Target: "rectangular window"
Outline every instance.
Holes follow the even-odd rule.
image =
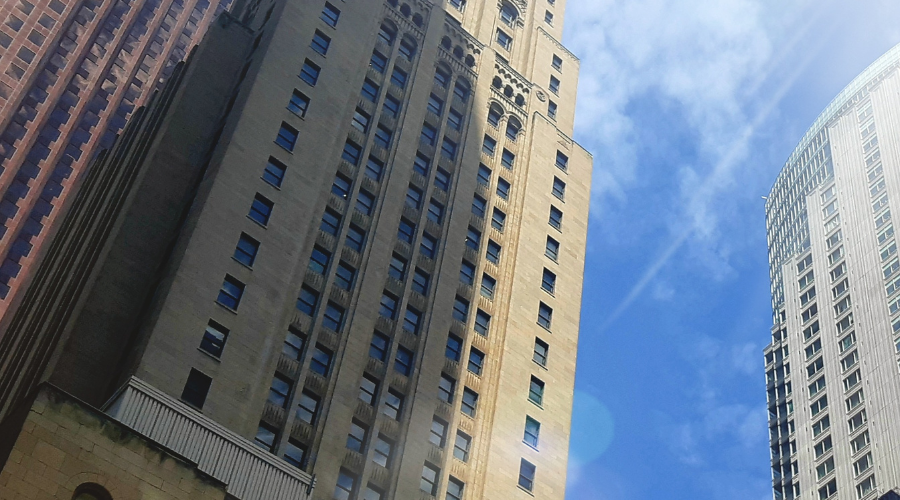
[[[437,68],[434,77],[434,83],[442,88],[447,88],[450,82],[451,76],[445,69],[441,68]]]
[[[544,387],[544,382],[533,376],[532,376],[530,380],[529,395],[528,399],[537,405],[541,406],[543,401]]]
[[[351,472],[341,468],[333,496],[333,500],[349,500],[353,497],[356,487],[357,476]]]
[[[528,491],[532,491],[534,487],[536,468],[535,466],[523,458],[520,463],[520,468],[518,481],[518,485]]]
[[[181,395],[181,400],[198,409],[202,409],[208,394],[209,389],[211,385],[212,379],[208,376],[197,370],[192,368],[189,374]]]
[[[355,277],[356,270],[351,266],[345,262],[342,261],[336,270],[334,282],[337,287],[348,291],[352,289]]]
[[[442,156],[452,161],[455,161],[457,152],[457,144],[453,141],[445,137],[442,142],[442,146],[441,151]]]
[[[274,205],[272,201],[269,200],[265,197],[258,193],[255,196],[250,208],[248,215],[251,219],[264,226],[268,224]]]
[[[442,448],[445,443],[447,424],[437,417],[433,417],[432,423],[429,436],[429,441],[434,445]]]
[[[407,260],[397,254],[393,254],[390,263],[388,273],[389,276],[399,281],[405,280],[407,265]]]
[[[820,458],[826,453],[832,449],[833,445],[831,436],[828,436],[814,446],[814,454],[816,459]]]
[[[468,228],[466,240],[465,242],[466,246],[476,251],[477,251],[480,245],[480,241],[481,235],[480,231],[470,226]]]
[[[431,94],[428,100],[426,110],[436,115],[440,116],[443,110],[444,101],[435,95]]]
[[[491,157],[493,157],[495,154],[497,143],[497,141],[491,137],[487,135],[484,136],[482,151],[485,154]]]
[[[328,25],[332,27],[336,27],[340,14],[340,10],[335,7],[331,4],[326,2],[325,6],[321,14],[320,18]]]
[[[478,394],[474,391],[467,387],[463,391],[461,411],[468,416],[474,418],[477,410]]]
[[[392,132],[380,124],[376,129],[375,133],[374,140],[375,145],[379,146],[385,149],[389,149],[391,144],[392,138]]]
[[[335,177],[331,188],[331,192],[340,198],[344,200],[348,199],[352,188],[352,180],[339,172]]]
[[[562,222],[563,218],[563,212],[555,207],[551,206],[550,213],[549,222],[550,226],[556,229],[561,231]]]
[[[499,46],[508,51],[511,49],[512,43],[512,37],[502,30],[497,28],[496,40]]]
[[[832,479],[832,480],[818,490],[819,500],[825,500],[833,496],[837,493],[837,488],[836,479]]]
[[[487,336],[489,332],[490,326],[491,316],[486,312],[478,308],[476,315],[474,326],[474,330],[479,334],[483,336]]]
[[[310,102],[309,98],[297,90],[295,89],[288,104],[287,109],[293,113],[301,117],[305,117]]]
[[[489,168],[483,164],[480,164],[477,176],[477,181],[481,184],[486,186],[490,186],[492,172],[490,168]]]
[[[563,70],[562,69],[563,60],[558,56],[557,55],[553,55],[552,59],[552,63],[551,63],[553,68],[559,71]]]
[[[392,389],[390,389],[385,397],[385,405],[383,409],[383,413],[394,420],[399,420],[402,413],[403,401],[403,396],[399,393]]]
[[[374,51],[370,60],[370,66],[378,72],[383,74],[385,72],[387,64],[387,57],[382,54],[376,50]]]
[[[218,303],[232,310],[237,310],[244,292],[245,287],[244,283],[229,275],[226,275],[218,295],[217,300]]]
[[[443,373],[439,382],[438,395],[439,399],[445,403],[452,404],[455,391],[455,385],[456,381],[451,377]]]
[[[453,334],[449,334],[447,344],[445,352],[445,356],[449,359],[453,361],[459,361],[461,357],[462,350],[462,346],[463,340]]]
[[[360,386],[359,399],[369,405],[374,405],[376,400],[376,396],[379,385],[377,379],[365,374],[362,379]]]
[[[867,421],[867,414],[865,409],[864,409],[852,417],[848,420],[848,427],[851,434],[863,426]]]
[[[406,197],[405,204],[410,207],[417,210],[421,208],[423,194],[421,190],[411,184],[408,187]]]
[[[317,344],[314,349],[310,363],[310,370],[324,377],[328,376],[333,354],[330,350],[318,344]]]
[[[427,295],[428,293],[430,279],[430,275],[424,271],[417,268],[413,276],[413,281],[411,287],[413,291],[422,295]]]
[[[376,181],[380,181],[383,173],[384,167],[384,163],[372,156],[369,156],[366,164],[365,171],[365,175],[370,178]]]
[[[320,229],[324,232],[336,237],[340,229],[341,221],[341,216],[336,212],[326,207],[320,226]]]
[[[817,437],[830,428],[830,419],[828,414],[814,424],[813,425],[813,434],[814,438]]]
[[[408,332],[416,336],[419,333],[421,320],[421,313],[414,308],[408,305],[405,313],[402,327],[404,331]]]
[[[468,364],[468,371],[469,371],[476,375],[481,375],[484,367],[485,358],[485,354],[474,347],[470,349]]]
[[[369,126],[371,119],[370,115],[365,112],[359,108],[355,109],[351,122],[351,126],[360,132],[364,134],[368,132]]]
[[[560,178],[554,177],[552,192],[554,196],[563,201],[565,197],[565,192],[566,184]]]
[[[437,188],[442,190],[448,193],[450,188],[451,174],[440,168],[438,168],[435,175],[434,184]]]
[[[555,120],[557,116],[557,111],[558,107],[556,103],[551,100],[552,101],[548,101],[548,114],[549,118]]]
[[[490,262],[499,266],[500,256],[502,248],[499,244],[492,240],[489,240],[487,247],[486,255],[486,259]]]
[[[284,451],[283,457],[285,461],[294,466],[301,469],[305,467],[305,461],[307,449],[303,444],[293,439],[289,439]]]
[[[466,82],[462,79],[458,79],[454,86],[454,95],[464,103],[466,103],[469,97],[470,93],[470,89]]]
[[[551,328],[552,316],[552,308],[541,302],[539,306],[538,324],[545,328],[549,330]]]
[[[393,441],[381,434],[380,433],[376,440],[372,459],[374,463],[386,468],[390,466],[393,446]]]
[[[363,453],[368,431],[368,427],[354,419],[351,423],[350,431],[348,434],[346,444],[346,448],[359,453]]]
[[[430,146],[434,146],[436,142],[437,134],[437,130],[433,127],[427,124],[424,124],[422,129],[420,138],[421,142]]]
[[[274,448],[277,435],[277,429],[260,421],[254,441],[254,444],[270,452],[272,452]]]
[[[385,361],[389,350],[390,340],[388,336],[381,333],[382,332],[374,331],[371,343],[370,342],[369,356],[379,360],[380,361]]]
[[[461,297],[457,296],[454,303],[453,314],[452,313],[453,318],[457,320],[462,322],[466,322],[469,309],[469,302]]]
[[[221,356],[229,331],[230,330],[210,319],[206,328],[200,345],[200,349],[217,358]]]
[[[503,232],[505,224],[506,214],[497,208],[495,207],[492,212],[491,226],[499,232]]]
[[[375,196],[365,190],[361,189],[358,194],[357,199],[356,207],[355,207],[357,211],[365,215],[370,216],[374,209],[375,200]]]
[[[402,70],[398,67],[395,67],[393,71],[390,79],[391,83],[395,85],[401,89],[405,88],[408,76],[406,72]]]
[[[327,52],[330,45],[331,39],[319,30],[316,30],[313,39],[311,43],[311,48],[316,52],[324,56]]]
[[[506,168],[510,170],[514,168],[515,160],[515,155],[511,152],[504,148],[501,155],[501,164]]]
[[[296,306],[298,310],[310,316],[314,314],[316,308],[319,295],[318,292],[304,285],[301,289]]]
[[[415,226],[416,225],[404,218],[401,218],[398,231],[398,239],[405,242],[410,244],[413,242],[415,235]]]
[[[481,295],[487,298],[492,300],[493,298],[496,285],[496,280],[492,277],[486,273],[482,275],[481,290]]]
[[[430,167],[431,160],[420,152],[417,152],[413,165],[413,171],[424,177],[427,177]]]
[[[444,206],[435,200],[433,198],[430,202],[428,211],[427,218],[436,224],[441,224],[443,220]]]
[[[302,80],[311,86],[315,86],[316,85],[321,72],[321,68],[317,65],[313,63],[308,59],[306,59],[299,75]]]
[[[463,115],[455,110],[451,108],[448,113],[447,119],[447,123],[450,128],[457,131],[461,131],[463,123]]]
[[[267,164],[264,170],[262,178],[266,182],[276,187],[280,187],[282,184],[286,170],[286,166],[284,164],[272,157],[269,157]]]
[[[540,365],[546,367],[548,359],[549,351],[549,345],[545,342],[538,338],[535,338],[534,351],[533,356],[533,360]]]
[[[337,332],[341,331],[344,317],[344,309],[333,302],[329,301],[322,319],[322,326]]]
[[[477,216],[483,218],[485,215],[486,207],[487,203],[485,199],[476,194],[473,198],[472,213]]]
[[[399,116],[401,105],[401,101],[392,95],[388,94],[385,98],[384,102],[383,107],[384,112],[389,116],[396,118]]]
[[[500,177],[498,180],[496,192],[499,197],[505,200],[508,200],[510,193],[511,186],[510,182]]]
[[[427,233],[423,233],[421,242],[420,247],[420,253],[424,256],[430,259],[436,259],[438,240]]]
[[[234,252],[233,256],[235,260],[248,267],[252,267],[253,264],[257,255],[260,243],[258,241],[242,232]]]
[[[276,372],[271,383],[268,398],[268,402],[280,408],[286,407],[293,383],[289,378]]]
[[[373,103],[377,102],[378,94],[380,90],[380,87],[369,79],[365,79],[361,92],[361,95],[367,100]]]
[[[353,224],[348,227],[345,243],[348,248],[357,252],[362,252],[365,242],[365,234],[364,230]]]
[[[398,347],[395,360],[394,368],[399,373],[406,376],[410,376],[412,371],[413,363],[413,352],[403,347]]]
[[[543,271],[542,284],[541,286],[543,290],[551,294],[555,293],[556,274],[552,272],[545,268]]]
[[[461,265],[460,276],[460,281],[465,284],[470,286],[474,284],[475,265],[463,260]]]
[[[539,443],[540,423],[536,420],[530,417],[526,417],[524,436],[524,442],[533,448],[537,448]]]
[[[549,90],[555,94],[559,95],[560,84],[560,80],[554,76],[550,76]]]
[[[426,462],[422,470],[420,485],[421,490],[433,496],[437,494],[437,489],[440,473],[440,469],[436,466]]]
[[[554,261],[558,261],[559,247],[559,242],[552,238],[548,236],[546,241],[545,254],[547,257]]]
[[[398,298],[391,294],[385,291],[382,296],[380,303],[379,314],[384,317],[392,320],[396,319],[397,311]]]

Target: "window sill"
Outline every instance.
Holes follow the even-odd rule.
[[[294,111],[289,108],[285,108],[292,114],[302,120],[305,120],[305,117],[306,113],[300,114]]]
[[[543,287],[541,287],[542,291],[554,298],[555,298],[555,295],[553,291],[550,291]]]
[[[218,306],[231,313],[236,315],[238,314],[237,310],[233,309],[230,307],[223,304],[216,300],[215,302]]]
[[[535,496],[533,492],[533,491],[527,489],[517,484],[518,489],[519,489],[524,492],[533,497]]]
[[[206,351],[199,347],[198,346],[197,350],[206,356],[212,359],[216,362],[220,363],[221,361],[220,357],[214,355]]]
[[[521,442],[527,446],[535,451],[539,452],[540,451],[538,447],[531,444],[524,440]]]
[[[545,256],[554,263],[558,265],[559,264],[558,259],[558,258],[553,257],[550,255],[545,253]]]
[[[281,190],[281,189],[280,185],[276,185],[261,176],[260,179],[264,181],[266,184],[279,191]]]
[[[561,225],[558,227],[551,225],[553,224],[548,223],[548,225],[560,233],[562,232]]]
[[[552,333],[552,330],[549,330],[551,329],[543,325],[538,322],[536,322],[536,324],[546,331],[550,333]]]
[[[246,217],[255,224],[263,228],[263,229],[267,229],[267,225],[266,225],[247,215]]]
[[[542,405],[535,402],[529,398],[528,401],[532,404],[538,408],[542,410],[544,409]]]
[[[275,141],[273,141],[274,144],[288,153],[293,155],[293,151],[290,149],[289,149]]]
[[[549,371],[549,370],[546,365],[544,365],[532,359],[532,362],[536,365],[538,366],[545,371]]]
[[[250,266],[242,262],[233,256],[232,255],[232,260],[236,262],[241,266],[251,271],[254,269]]]

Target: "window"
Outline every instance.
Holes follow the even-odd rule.
[[[450,0],[450,4],[454,6],[457,10],[461,12],[465,10],[466,0]]]
[[[285,376],[278,373],[276,373],[271,384],[267,401],[278,407],[283,408],[287,406],[288,400],[292,385],[292,381]]]
[[[382,24],[379,30],[378,35],[379,40],[383,42],[388,46],[392,45],[395,38],[395,30],[386,24]]]
[[[378,388],[378,381],[367,374],[363,376],[360,386],[359,399],[369,405],[374,405]]]
[[[810,406],[811,414],[814,417],[826,409],[828,405],[827,395],[822,397],[816,401]]]
[[[480,245],[481,232],[470,226],[469,225],[466,240],[466,246],[472,249],[477,251]]]
[[[383,106],[383,109],[386,114],[395,118],[399,116],[401,105],[400,100],[389,94],[385,98]]]
[[[445,137],[442,142],[441,152],[442,156],[454,162],[457,152],[457,144],[453,141]]]
[[[298,310],[310,316],[314,314],[316,308],[319,295],[316,291],[309,287],[303,286],[301,289],[296,306]]]
[[[333,496],[334,500],[349,500],[355,491],[356,487],[356,481],[357,477],[352,473],[342,468],[338,477],[337,482]]]
[[[411,373],[413,364],[413,352],[403,347],[399,347],[396,354],[394,367],[397,372],[408,377]]]
[[[389,337],[377,331],[373,332],[373,338],[370,345],[369,354],[372,357],[381,361],[385,361],[389,348],[390,341]]]
[[[318,80],[321,70],[319,66],[313,63],[308,59],[306,59],[300,73],[300,78],[305,82],[311,86],[315,86]]]
[[[485,154],[491,157],[493,157],[495,154],[497,143],[497,141],[491,137],[487,135],[484,136],[482,151]]]
[[[292,439],[289,439],[283,456],[286,462],[298,468],[303,468],[305,463],[307,448],[300,443]]]
[[[461,131],[463,123],[463,115],[454,109],[450,109],[448,113],[447,122],[450,128],[457,131]]]
[[[542,285],[542,289],[546,291],[552,295],[555,291],[556,275],[552,272],[545,268],[543,272]]]
[[[459,361],[461,357],[462,350],[462,346],[463,340],[453,334],[449,334],[445,354],[447,358],[453,361]]]
[[[513,27],[518,15],[516,9],[511,5],[507,3],[504,3],[501,8],[500,13],[500,18],[503,23],[509,26]]]
[[[181,400],[198,409],[202,409],[211,385],[212,379],[208,376],[197,370],[192,368],[186,382],[181,395]]]
[[[474,418],[476,414],[478,398],[478,394],[474,391],[467,387],[466,387],[463,392],[461,408],[462,413],[463,413],[470,417]]]
[[[311,48],[316,52],[324,56],[327,52],[330,45],[331,39],[318,30],[316,30],[311,44]]]
[[[260,224],[264,226],[268,223],[273,207],[273,202],[272,202],[263,196],[257,193],[254,198],[249,212],[248,217]]]
[[[429,124],[423,124],[421,135],[421,141],[426,144],[432,146],[436,144],[437,130]]]
[[[429,436],[429,441],[438,447],[442,447],[444,446],[447,427],[447,424],[438,418],[434,416],[432,423]]]
[[[316,418],[320,400],[317,396],[307,391],[303,391],[300,395],[298,405],[296,412],[296,417],[300,420],[308,424],[312,425]]]
[[[347,263],[342,261],[336,271],[334,283],[337,287],[348,291],[352,289],[355,276],[355,269]]]
[[[565,197],[565,191],[566,185],[563,181],[558,178],[554,177],[552,192],[554,196],[563,201]]]
[[[241,300],[245,285],[241,282],[229,275],[226,275],[218,295],[217,300],[218,303],[232,310],[237,310]]]
[[[258,241],[242,232],[240,237],[233,256],[237,261],[249,267],[253,266],[260,244]]]
[[[392,132],[380,124],[376,129],[375,133],[374,140],[375,145],[379,146],[385,149],[389,149],[392,139]]]
[[[430,275],[424,271],[417,268],[414,273],[412,285],[411,287],[413,291],[422,295],[427,295],[429,286],[430,279]]]
[[[420,247],[420,251],[422,255],[430,259],[436,259],[438,240],[427,233],[423,233]]]
[[[322,326],[337,332],[341,331],[344,313],[344,309],[333,302],[329,301],[322,319]]]
[[[448,480],[446,500],[462,500],[464,491],[465,484],[461,481],[451,476],[450,476]]]
[[[442,190],[449,193],[450,186],[451,174],[440,168],[438,168],[435,175],[434,184],[437,188]]]
[[[551,328],[552,312],[552,308],[541,302],[539,307],[538,324],[545,328],[549,330]]]
[[[464,323],[467,319],[469,307],[469,302],[461,297],[457,296],[454,303],[453,314],[452,313],[453,318]]]
[[[499,197],[505,200],[508,200],[511,188],[511,184],[506,180],[501,177],[498,179],[497,188],[496,192]]]
[[[372,179],[376,181],[380,181],[384,168],[384,163],[372,156],[369,156],[366,164],[365,171],[365,175]]]
[[[867,430],[861,434],[857,437],[852,440],[850,444],[851,450],[853,454],[857,453],[868,445],[870,441],[869,431]]]
[[[378,85],[368,79],[365,78],[361,93],[362,96],[371,102],[376,103],[378,95],[380,89]]]
[[[293,113],[301,117],[305,117],[310,102],[309,98],[297,90],[295,89],[288,104],[287,109]]]
[[[521,461],[518,482],[519,486],[528,491],[532,491],[534,486],[536,467],[532,464],[523,458]]]
[[[559,71],[563,70],[562,69],[563,60],[558,56],[557,55],[553,55],[552,59],[552,63],[551,63],[553,68]]]
[[[481,295],[487,298],[492,300],[494,293],[496,285],[496,280],[492,277],[485,273],[482,277],[481,288]]]
[[[430,168],[430,164],[431,160],[420,152],[417,152],[413,165],[413,171],[425,177],[427,176]]]
[[[440,471],[438,467],[427,462],[426,462],[422,470],[420,486],[421,490],[431,495],[437,495],[437,488]]]
[[[434,83],[439,86],[443,88],[447,88],[449,84],[451,77],[450,73],[446,70],[440,67],[436,69],[434,79]]]
[[[375,198],[372,194],[366,191],[361,189],[359,192],[357,197],[356,210],[361,213],[368,216],[372,214],[374,208]]]
[[[545,342],[538,338],[535,338],[535,343],[534,347],[533,360],[540,365],[546,367],[548,359],[549,351],[549,345]]]
[[[568,165],[568,157],[560,151],[557,151],[556,156],[556,160],[555,165],[563,171],[567,171]]]
[[[338,173],[335,177],[331,188],[331,192],[337,196],[341,198],[346,200],[349,196],[350,192],[352,188],[352,181],[347,177],[342,174]]]
[[[270,452],[274,449],[277,434],[277,430],[273,427],[260,421],[254,441],[256,445]]]
[[[816,459],[818,459],[826,453],[832,449],[833,445],[831,436],[828,436],[814,446],[814,454]]]
[[[500,255],[502,248],[499,244],[492,240],[490,240],[487,246],[486,257],[488,261],[496,265],[499,264],[500,259]]]
[[[483,336],[487,336],[489,331],[491,316],[486,312],[478,308],[475,319],[474,326],[474,330],[479,334]]]
[[[398,298],[387,292],[384,292],[380,302],[379,314],[384,317],[392,320],[396,319]]]
[[[353,419],[347,438],[346,444],[346,448],[359,453],[363,453],[365,443],[368,430],[368,428],[364,425]]]
[[[367,133],[371,119],[369,115],[359,108],[356,108],[353,116],[351,122],[351,126],[359,131],[363,133]]]
[[[326,208],[324,212],[320,228],[323,232],[336,236],[339,231],[341,223],[341,216],[336,212],[328,208]]]
[[[373,462],[386,468],[390,466],[393,446],[393,441],[382,435],[380,433],[375,442],[373,457]]]
[[[501,157],[501,163],[505,168],[509,169],[513,169],[515,161],[515,155],[506,149],[504,147]]]
[[[406,275],[407,263],[406,259],[397,254],[393,254],[391,260],[389,267],[388,274],[391,277],[399,281],[404,280]]]
[[[530,380],[529,393],[528,399],[541,407],[543,401],[544,387],[544,382],[533,376],[532,376]]]
[[[555,120],[557,116],[557,111],[558,107],[556,103],[551,100],[549,101],[548,102],[548,114],[549,118]]]
[[[474,281],[475,265],[467,261],[463,260],[461,265],[460,276],[460,281],[465,284],[469,285],[473,285]]]
[[[439,399],[445,403],[452,404],[455,390],[455,380],[446,374],[442,374],[439,382],[438,395]]]
[[[558,230],[561,230],[562,221],[563,217],[563,212],[555,207],[551,206],[550,212],[549,223],[551,226]]]
[[[510,118],[507,124],[506,133],[507,139],[516,143],[521,127],[518,121],[512,118]]]
[[[270,157],[264,170],[262,178],[268,183],[276,187],[280,187],[282,184],[286,170],[286,166],[282,163],[272,157]]]
[[[491,169],[483,164],[480,164],[477,176],[477,181],[481,184],[486,186],[490,185],[492,172]]]
[[[437,224],[441,224],[443,220],[444,206],[435,200],[431,198],[427,215],[428,219]]]
[[[376,50],[374,51],[370,60],[370,66],[378,72],[383,74],[385,72],[387,64],[387,58],[382,54]]]
[[[485,215],[486,207],[487,203],[485,199],[476,194],[473,198],[472,213],[477,216],[483,218]]]
[[[876,486],[875,475],[873,474],[856,486],[857,498],[860,499],[864,498],[869,495],[869,493],[873,492]]]
[[[458,97],[464,104],[468,100],[470,93],[470,88],[465,80],[460,79],[455,83],[454,90],[454,96]]]
[[[538,448],[540,428],[540,423],[536,420],[530,417],[526,417],[524,436],[524,442],[530,446],[536,448]]]
[[[468,364],[468,371],[469,371],[477,375],[481,375],[483,370],[485,358],[485,354],[474,348],[470,349]]]
[[[404,218],[401,218],[398,231],[398,239],[411,244],[415,236],[415,225]]]
[[[328,25],[332,27],[336,27],[340,14],[340,10],[336,8],[331,4],[326,2],[325,6],[320,16],[321,19]]]
[[[819,500],[824,500],[831,497],[835,495],[837,491],[836,479],[832,479],[832,480],[818,490]]]
[[[496,40],[499,46],[508,51],[511,49],[513,38],[501,29],[497,29]]]
[[[332,352],[322,346],[317,344],[314,349],[310,363],[310,370],[324,377],[328,375],[332,358]]]
[[[349,163],[354,166],[357,166],[359,163],[361,152],[361,147],[350,141],[347,141],[343,149],[342,153],[341,158]]]
[[[871,452],[865,455],[860,459],[853,464],[854,476],[858,476],[869,470],[872,466],[872,456]]]
[[[853,433],[864,425],[867,421],[867,414],[865,408],[861,411],[852,417],[848,420],[849,433]]]
[[[416,44],[411,38],[405,38],[401,41],[398,53],[408,61],[412,62],[412,60],[417,50]]]
[[[221,356],[229,331],[228,329],[210,319],[206,328],[199,348],[217,358]]]
[[[428,101],[427,106],[427,110],[437,115],[441,115],[443,110],[444,102],[434,94],[431,94]]]
[[[405,204],[410,207],[418,210],[421,206],[423,194],[421,190],[414,186],[410,184],[408,187]]]
[[[348,228],[347,234],[345,242],[347,247],[357,252],[362,252],[365,241],[365,233],[362,229],[352,223]]]
[[[408,305],[405,313],[402,327],[404,331],[408,332],[415,335],[419,333],[421,318],[421,313],[414,308]]]
[[[497,208],[495,207],[492,212],[491,226],[499,232],[503,232],[505,224],[506,214]]]
[[[494,127],[498,127],[503,113],[502,109],[496,105],[492,105],[489,110],[487,121],[490,125]]]
[[[403,399],[402,395],[390,388],[385,398],[385,405],[383,409],[383,413],[394,420],[399,420],[402,413]]]
[[[468,461],[471,444],[471,437],[461,431],[457,431],[457,433],[453,453],[454,457],[461,461],[466,462]]]
[[[395,67],[393,71],[390,79],[391,83],[402,89],[405,87],[408,75],[404,71],[397,67]]]
[[[554,261],[558,261],[559,247],[560,243],[548,235],[545,250],[545,255]]]

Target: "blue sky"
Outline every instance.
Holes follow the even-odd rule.
[[[592,218],[589,235],[567,500],[718,499],[771,500],[762,351],[768,340],[771,317],[763,200],[782,165],[814,118],[853,77],[900,40],[900,1],[881,0],[568,0],[564,41],[582,60],[575,138],[595,155]]]

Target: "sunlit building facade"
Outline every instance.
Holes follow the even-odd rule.
[[[873,499],[900,485],[900,419],[900,368],[900,263],[892,213],[900,202],[900,47],[896,47],[859,75],[823,112],[790,157],[767,198],[766,207],[774,321],[771,344],[765,350],[773,482],[775,499]]]

